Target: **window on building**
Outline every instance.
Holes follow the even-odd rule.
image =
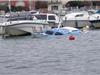
[[[47,16],[45,15],[35,15],[36,18],[42,20],[46,20],[47,18]]]
[[[52,10],[58,10],[58,6],[52,6]]]

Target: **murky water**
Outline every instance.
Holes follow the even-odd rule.
[[[90,31],[87,33],[83,33],[80,35],[75,36],[76,38],[77,39],[72,41],[68,39],[68,37],[47,38],[33,38],[30,36],[12,37],[5,39],[0,39],[0,75],[100,75],[100,32],[99,30],[97,31]]]

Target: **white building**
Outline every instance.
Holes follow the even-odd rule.
[[[48,11],[60,11],[64,8],[66,3],[69,1],[72,1],[70,0],[48,0]]]

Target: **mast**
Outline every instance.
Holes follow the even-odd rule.
[[[8,4],[10,16],[9,18],[11,19],[11,0],[9,0]],[[11,24],[11,21],[10,22]]]
[[[33,9],[31,7],[31,0],[29,0],[29,10]]]
[[[11,0],[9,0],[8,4],[9,10],[10,14],[11,12]]]

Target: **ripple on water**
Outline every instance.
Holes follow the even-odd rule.
[[[91,32],[81,34],[81,35],[76,36],[76,40],[72,41],[68,40],[68,37],[50,38],[31,38],[30,36],[20,37],[10,37],[6,39],[0,40],[0,75],[74,75],[100,75],[100,54],[100,31],[89,31]]]

